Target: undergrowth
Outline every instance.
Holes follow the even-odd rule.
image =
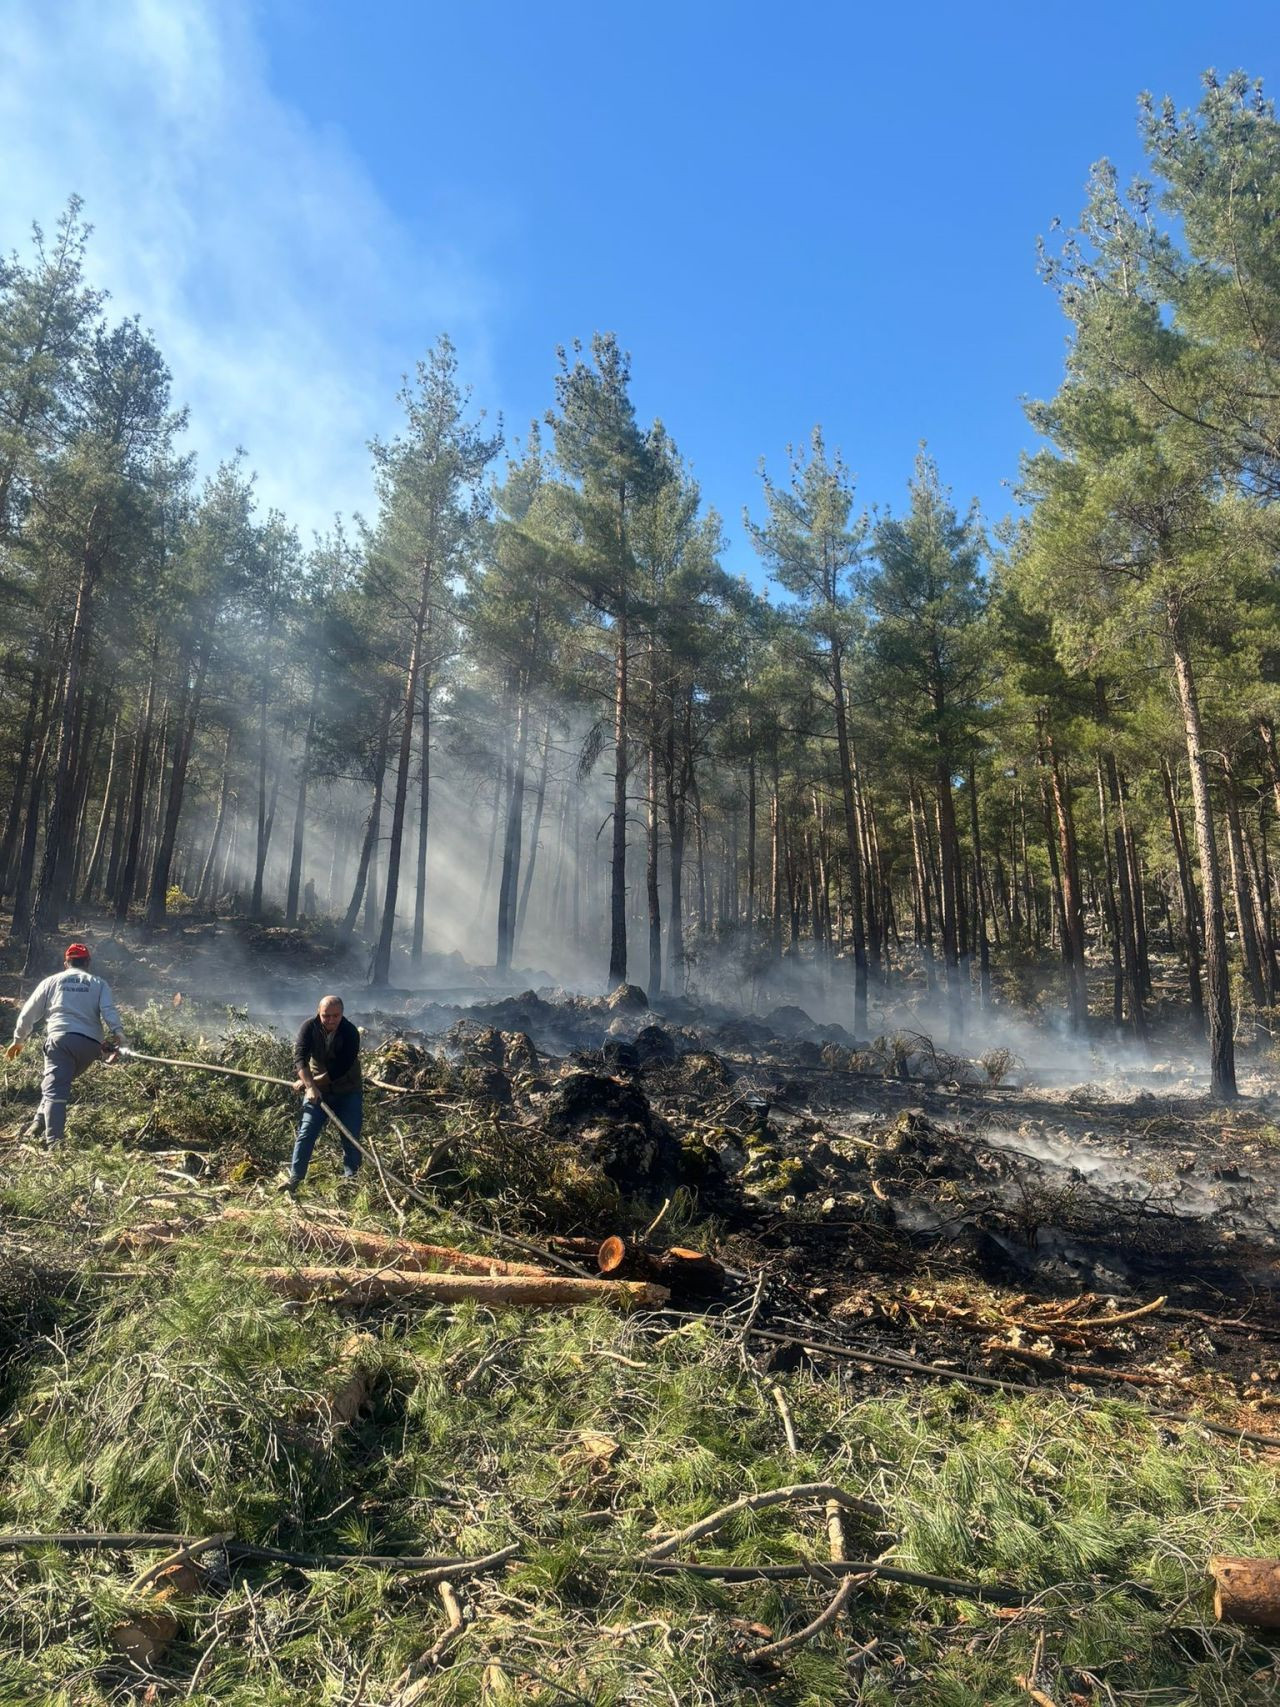
[[[251,1277],[244,1230],[212,1219],[228,1201],[260,1208],[259,1255],[288,1261],[287,1205],[267,1188],[288,1145],[293,1107],[272,1088],[132,1067],[90,1074],[73,1111],[70,1146],[57,1158],[7,1144],[0,1201],[12,1263],[26,1262],[23,1328],[8,1336],[0,1434],[0,1530],[213,1532],[305,1553],[482,1554],[519,1542],[518,1561],[456,1585],[468,1622],[420,1699],[445,1707],[475,1703],[710,1704],[1027,1707],[1026,1675],[1054,1702],[1261,1707],[1280,1687],[1276,1648],[1212,1622],[1204,1566],[1212,1552],[1280,1554],[1275,1464],[1191,1429],[1167,1432],[1136,1408],[927,1385],[870,1391],[865,1375],[761,1374],[729,1322],[437,1306],[366,1309],[354,1320],[327,1305],[286,1306]],[[373,1707],[393,1701],[395,1680],[439,1635],[445,1620],[436,1589],[369,1566],[310,1569],[213,1555],[201,1592],[177,1603],[179,1635],[150,1672],[114,1649],[110,1629],[139,1602],[128,1583],[155,1556],[48,1549],[0,1554],[0,1702],[79,1707],[186,1700],[200,1707]],[[886,1534],[862,1517],[848,1522],[850,1554],[975,1583],[1006,1583],[1034,1597],[1020,1612],[878,1581],[858,1592],[845,1619],[766,1672],[748,1663],[764,1628],[779,1635],[807,1623],[831,1592],[812,1582],[732,1583],[638,1571],[651,1532],[686,1526],[744,1492],[804,1480],[833,1481],[883,1508]],[[492,1215],[466,1164],[467,1134],[440,1111],[390,1112],[372,1096],[369,1130],[394,1164],[412,1171],[451,1134],[463,1160],[451,1200],[409,1212],[406,1233],[482,1247],[464,1223]],[[782,1563],[825,1556],[822,1511],[784,1506],[742,1518],[695,1549],[703,1563]],[[150,1014],[131,1028],[139,1048],[288,1070],[281,1045],[257,1033],[201,1045]],[[191,1238],[153,1252],[111,1255],[100,1236],[162,1216],[200,1222]],[[354,1328],[370,1409],[343,1426],[324,1402],[351,1361]],[[343,1211],[369,1226],[397,1226],[370,1171]],[[9,1075],[0,1120],[19,1127],[33,1098],[31,1066]],[[313,1205],[334,1207],[336,1158],[321,1148],[309,1186]],[[800,1444],[790,1456],[769,1382],[783,1390]],[[186,1175],[170,1150],[198,1155],[200,1177]]]

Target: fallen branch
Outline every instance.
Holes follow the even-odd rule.
[[[289,1239],[302,1245],[335,1254],[359,1257],[385,1267],[414,1272],[442,1271],[492,1276],[545,1276],[546,1270],[535,1266],[396,1237],[353,1227],[329,1227],[313,1221],[300,1219],[288,1223],[286,1229]],[[222,1218],[241,1224],[262,1224],[252,1210],[230,1208]]]
[[[805,1626],[784,1637],[753,1651],[749,1657],[751,1665],[771,1664],[807,1642],[834,1623],[843,1612],[859,1587],[874,1576],[872,1571],[863,1576],[847,1576],[827,1606]],[[879,1644],[873,1641],[848,1658],[852,1660],[864,1658]]]
[[[751,1665],[773,1664],[835,1623],[867,1577],[849,1576],[842,1581],[825,1608],[799,1630],[753,1651],[748,1657]],[[845,1549],[844,1527],[839,1500],[829,1499],[825,1508],[830,1560],[843,1560]],[[789,1454],[794,1460],[798,1455],[798,1443],[792,1416],[784,1393],[778,1384],[770,1384],[770,1391],[781,1417]]]
[[[229,1532],[213,1534],[189,1543],[162,1559],[135,1578],[131,1586],[131,1592],[139,1592],[162,1575],[176,1567],[193,1560],[207,1551],[226,1546],[233,1538]]]
[[[315,1569],[370,1568],[412,1571],[415,1581],[430,1581],[433,1575],[457,1577],[477,1573],[515,1557],[520,1550],[518,1543],[480,1557],[305,1553],[231,1539],[222,1542],[228,1555]],[[19,1551],[51,1546],[74,1551],[128,1551],[195,1546],[202,1550],[211,1539],[152,1532],[76,1532],[0,1534],[0,1551]],[[165,1558],[156,1569],[163,1570],[174,1561]]]
[[[749,1331],[753,1337],[794,1346],[819,1354],[898,1371],[1000,1391],[1043,1397],[1046,1388],[1005,1378],[986,1376],[904,1357],[873,1353],[854,1347],[774,1330],[752,1327]],[[1198,1427],[1223,1437],[1265,1447],[1280,1448],[1280,1436],[1218,1423],[1190,1413],[1170,1410],[1149,1410],[1144,1413],[1151,1419]]]
[[[659,1307],[669,1300],[666,1289],[651,1283],[544,1276],[493,1277],[459,1274],[424,1274],[392,1269],[373,1271],[351,1267],[257,1267],[251,1272],[265,1285],[284,1296],[297,1299],[324,1297],[371,1303],[391,1298],[415,1298],[423,1302],[456,1303],[472,1300],[486,1304],[531,1307],[572,1306],[603,1302]]]
[[[1107,1368],[1103,1366],[1070,1362],[1024,1348],[1012,1346],[999,1340],[992,1340],[983,1349],[1055,1374],[1068,1375],[1079,1380],[1098,1382],[1118,1382],[1130,1385],[1154,1387],[1164,1387],[1174,1384],[1170,1379],[1148,1373]]]
[[[1014,1678],[1014,1683],[1025,1692],[1036,1707],[1057,1707],[1056,1703],[1046,1694],[1035,1686],[1029,1678],[1017,1674]]]
[[[1101,1317],[1078,1320],[1075,1325],[1083,1329],[1109,1327],[1130,1322],[1152,1314],[1162,1309],[1167,1301],[1167,1295],[1157,1298],[1144,1305],[1123,1312],[1109,1313]]]
[[[461,1636],[465,1627],[462,1609],[451,1584],[443,1579],[436,1586],[444,1607],[448,1621],[445,1629],[422,1655],[406,1669],[396,1681],[391,1699],[391,1707],[414,1707],[424,1700],[432,1682],[425,1674],[433,1670],[448,1649]]]
[[[730,1582],[797,1580],[801,1579],[830,1580],[848,1575],[877,1577],[884,1580],[922,1588],[944,1595],[1005,1605],[1020,1606],[1038,1598],[1044,1590],[1023,1592],[1006,1585],[986,1584],[943,1578],[890,1566],[876,1560],[807,1561],[784,1565],[733,1566],[663,1558],[642,1557],[631,1562],[633,1567],[646,1573],[670,1575],[682,1572],[701,1577]],[[616,1565],[617,1560],[594,1556],[594,1563]]]
[[[833,1483],[817,1482],[793,1484],[757,1493],[744,1495],[683,1530],[669,1535],[644,1556],[644,1564],[653,1563],[667,1558],[682,1545],[700,1540],[715,1532],[740,1514],[804,1500],[824,1499],[878,1522],[883,1520],[884,1514],[878,1506],[849,1494]],[[656,1533],[650,1530],[649,1539]]]
[[[178,1534],[150,1532],[75,1532],[0,1534],[0,1551],[18,1551],[48,1546],[71,1550],[97,1551],[114,1550],[124,1551],[180,1547],[193,1543],[200,1538]]]
[[[798,1443],[793,1420],[785,1395],[779,1385],[771,1384],[769,1390],[780,1415],[787,1447],[792,1458],[798,1457]],[[832,1556],[842,1556],[842,1549]]]

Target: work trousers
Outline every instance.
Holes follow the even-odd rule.
[[[294,1182],[301,1182],[305,1177],[317,1138],[328,1122],[327,1110],[315,1101],[305,1100],[292,1157],[290,1173]],[[328,1096],[325,1100],[337,1118],[358,1140],[362,1127],[363,1102],[361,1090]],[[358,1170],[362,1153],[340,1132],[344,1171],[352,1175]]]
[[[65,1033],[45,1041],[43,1048],[45,1064],[41,1087],[40,1115],[43,1119],[48,1140],[57,1143],[64,1137],[70,1088],[75,1079],[102,1056],[102,1045],[99,1040],[75,1033]]]

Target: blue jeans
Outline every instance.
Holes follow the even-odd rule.
[[[317,1103],[309,1100],[304,1103],[291,1161],[290,1175],[298,1183],[305,1178],[317,1138],[328,1122],[328,1112]],[[357,1140],[361,1132],[363,1114],[362,1091],[356,1091],[328,1096],[326,1101],[337,1117]],[[341,1133],[344,1172],[354,1174],[360,1166],[361,1152]]]

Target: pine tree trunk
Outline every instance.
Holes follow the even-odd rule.
[[[936,988],[936,975],[934,955],[934,937],[930,879],[926,866],[922,837],[923,806],[920,807],[920,818],[917,817],[917,789],[913,780],[909,785],[909,809],[913,851],[913,861],[917,885],[922,935],[920,939],[924,963],[927,990],[931,991]]]
[[[107,773],[96,834],[86,869],[82,890],[82,898],[86,903],[90,900],[96,887],[106,846],[108,824],[117,786],[119,736],[122,713],[117,712],[113,725]]]
[[[268,747],[269,663],[274,632],[274,621],[270,621],[264,639],[263,659],[259,674],[257,833],[253,884],[250,905],[250,917],[256,920],[262,916],[265,871],[274,816],[268,814]]]
[[[948,995],[949,1032],[951,1041],[958,1041],[964,1034],[964,999],[959,949],[960,943],[958,908],[961,882],[960,860],[950,765],[945,755],[939,750],[935,775],[937,798],[939,849],[942,883],[942,936]]]
[[[1260,862],[1247,826],[1243,829],[1243,838],[1248,886],[1255,917],[1267,995],[1267,1006],[1274,1006],[1280,986],[1280,969],[1276,961],[1268,874],[1265,859],[1265,831],[1263,842],[1263,858]]]
[[[1052,795],[1059,848],[1063,919],[1063,950],[1068,979],[1068,1009],[1073,1029],[1082,1030],[1087,1026],[1088,1013],[1084,927],[1078,855],[1068,786],[1060,770],[1051,732],[1046,718],[1041,725]]]
[[[648,994],[651,1001],[662,992],[662,945],[661,900],[659,886],[659,836],[658,763],[655,738],[651,732],[647,754],[646,835],[646,884],[648,924],[649,970]]]
[[[214,880],[221,850],[231,792],[230,768],[231,730],[229,724],[225,733],[222,759],[218,809],[207,855],[201,875],[197,895],[201,905],[210,905],[216,901]]]
[[[706,872],[706,825],[696,781],[691,779],[690,790],[694,806],[697,895],[697,914],[699,930],[705,935],[708,923]]]
[[[1177,609],[1172,605],[1169,614],[1170,641],[1183,720],[1191,782],[1195,830],[1204,897],[1206,1000],[1212,1095],[1221,1101],[1234,1100],[1237,1094],[1230,989],[1221,872],[1209,788],[1196,680],[1190,654]]]
[[[509,695],[503,695],[502,712],[503,744],[501,758],[494,781],[493,799],[488,837],[486,862],[475,913],[475,925],[478,929],[483,922],[494,866],[498,826],[500,821],[502,800],[509,785],[510,760]]]
[[[411,964],[416,967],[422,963],[425,935],[428,847],[430,821],[432,669],[430,661],[425,661],[421,681],[419,796],[419,815],[416,857],[414,922],[411,949]]]
[[[153,926],[164,923],[171,867],[183,802],[188,768],[201,707],[204,684],[212,650],[212,640],[207,638],[200,651],[194,684],[188,687],[188,670],[181,671],[182,686],[178,711],[174,721],[174,751],[163,822],[152,869],[147,913],[148,923]]]
[[[1096,775],[1105,882],[1104,895],[1107,926],[1111,942],[1113,998],[1113,1022],[1118,1032],[1124,1024],[1125,999],[1125,980],[1120,913],[1117,903],[1102,757],[1100,752],[1096,758]]]
[[[306,729],[297,774],[297,794],[286,895],[286,925],[291,927],[297,924],[304,846],[309,775],[322,681],[322,656],[317,652],[313,665],[313,677]]]
[[[525,793],[530,710],[526,691],[522,686],[517,711],[517,730],[506,818],[499,888],[497,923],[496,969],[500,973],[509,972],[513,956],[516,920],[518,880],[522,850],[523,814]]]
[[[430,596],[430,569],[424,568],[402,701],[400,734],[382,910],[382,921],[372,960],[370,984],[380,986],[389,984],[398,900],[399,880],[408,796],[414,726]]]
[[[970,813],[972,848],[974,922],[979,963],[979,997],[982,1008],[989,1008],[991,1000],[990,958],[988,939],[986,905],[983,882],[981,842],[975,764],[971,760],[969,768]]]
[[[688,742],[690,712],[686,701],[685,740],[681,757],[681,774],[677,785],[676,770],[674,707],[668,721],[666,775],[670,894],[668,930],[668,981],[673,991],[683,993],[686,986],[686,966],[683,923],[683,868],[687,829],[687,802],[692,773],[692,755]]]
[[[72,822],[70,792],[73,730],[85,652],[90,638],[92,597],[101,568],[101,551],[94,536],[101,506],[94,504],[82,544],[76,597],[63,674],[60,717],[53,765],[51,798],[45,826],[45,841],[31,932],[24,971],[31,972],[40,961],[39,932],[56,930],[65,904],[65,896],[58,891],[57,877],[60,855],[70,837]]]
[[[1133,862],[1125,813],[1124,794],[1114,756],[1108,748],[1101,757],[1111,804],[1115,817],[1111,830],[1117,884],[1119,895],[1119,924],[1125,1000],[1130,1028],[1137,1039],[1145,1043],[1148,1033],[1144,1002],[1144,986],[1139,945]],[[1105,715],[1106,705],[1103,687],[1098,683],[1099,710]]]
[[[1238,802],[1235,795],[1233,772],[1227,756],[1223,753],[1221,761],[1232,894],[1246,982],[1256,1007],[1263,1008],[1267,1001],[1267,989],[1255,916],[1248,887]]]
[[[61,849],[56,869],[57,891],[65,898],[64,906],[73,905],[79,871],[83,862],[88,797],[94,775],[98,768],[105,734],[102,724],[103,695],[94,691],[85,699],[84,694],[77,716],[73,750],[76,756],[73,766],[71,815],[72,829],[65,846]]]
[[[22,818],[22,800],[28,777],[35,744],[36,723],[46,679],[43,666],[38,662],[33,665],[29,695],[17,752],[17,762],[0,847],[0,894],[11,893],[16,878],[15,861]],[[4,513],[0,509],[0,522]]]
[[[610,950],[608,980],[611,989],[625,983],[627,974],[626,891],[626,844],[628,759],[627,750],[629,709],[628,646],[628,626],[625,589],[615,621],[614,772],[610,904]]]
[[[868,1034],[868,968],[860,845],[855,805],[851,747],[848,730],[840,646],[833,642],[830,661],[850,885],[850,903],[855,962],[853,1028],[856,1037],[865,1038]]]
[[[21,941],[28,935],[32,920],[32,892],[40,824],[40,811],[44,793],[48,745],[52,732],[48,728],[41,738],[32,770],[14,893],[11,930],[14,943]]]
[[[158,626],[153,638],[142,724],[136,740],[135,764],[130,799],[127,837],[114,907],[115,917],[120,922],[126,921],[133,898],[141,858],[152,736],[158,680],[159,631]]]
[[[1200,904],[1195,889],[1184,829],[1174,790],[1172,775],[1167,760],[1161,755],[1160,766],[1178,875],[1185,936],[1184,944],[1192,1015],[1202,1034],[1206,1027],[1202,981],[1202,962],[1200,946],[1202,932]]]
[[[780,962],[782,947],[781,809],[778,785],[778,766],[775,758],[773,770],[773,783],[770,794],[771,871],[770,898],[770,960],[775,963]]]
[[[850,758],[858,836],[865,882],[863,896],[867,950],[868,977],[874,977],[878,984],[882,980],[882,949],[878,899],[877,869],[873,852],[868,809],[856,752],[850,744]]]
[[[540,835],[544,816],[549,770],[551,715],[549,709],[545,719],[538,781],[535,794],[528,855],[524,871],[516,920],[516,944],[521,940],[538,860]]]
[[[353,892],[342,922],[342,935],[349,938],[354,932],[369,882],[374,850],[379,836],[384,782],[388,758],[391,714],[391,705],[382,707],[378,747],[375,759],[372,800],[363,838]]]
[[[233,893],[233,912],[242,905],[242,898],[238,890],[233,892],[232,885],[237,869],[237,860],[239,847],[240,805],[238,795],[233,794],[230,831],[227,837],[226,850],[214,896]]]
[[[757,819],[757,785],[754,752],[748,758],[747,848],[746,863],[746,911],[747,945],[749,950],[754,935],[756,920],[756,891],[757,887],[756,852],[758,830]],[[748,716],[748,739],[751,740],[750,720]]]

